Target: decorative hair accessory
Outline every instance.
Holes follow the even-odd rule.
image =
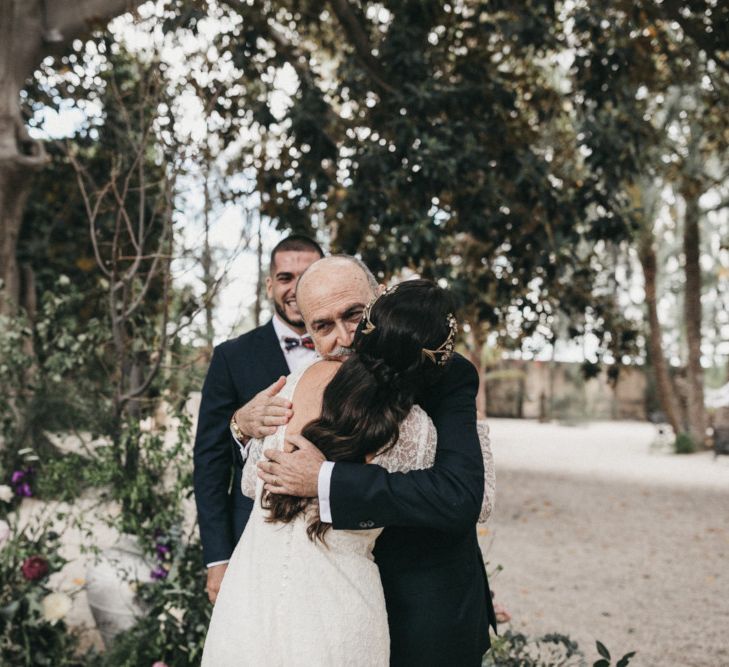
[[[447,316],[447,321],[450,331],[445,341],[437,348],[432,350],[423,348],[421,353],[428,358],[434,363],[440,366],[445,365],[452,355],[454,351],[455,343],[455,339],[458,329],[456,318],[451,312]]]
[[[379,298],[392,294],[397,290],[399,284],[396,284],[386,290],[379,295],[372,298],[363,311],[363,320],[364,326],[362,330],[362,334],[367,335],[373,332],[376,328],[370,317],[371,308],[372,308]]]

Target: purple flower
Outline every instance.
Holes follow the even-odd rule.
[[[150,575],[152,579],[157,580],[161,580],[166,579],[168,575],[168,571],[161,567],[157,567],[151,571]]]
[[[157,543],[155,548],[157,555],[160,559],[164,559],[168,558],[171,551],[170,547],[164,544]]]
[[[14,471],[11,478],[11,482],[14,487],[14,491],[17,496],[24,497],[29,497],[33,496],[30,484],[30,479],[34,472],[32,468],[26,468],[28,469]]]

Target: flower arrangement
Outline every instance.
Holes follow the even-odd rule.
[[[64,620],[72,605],[72,597],[67,592],[52,590],[49,585],[49,576],[59,570],[67,562],[59,555],[59,535],[49,529],[49,521],[37,520],[34,524],[18,526],[11,514],[0,520],[0,665],[45,665],[74,666],[82,664],[76,656],[78,645],[78,636],[68,628]]]
[[[120,407],[111,399],[128,391],[117,391],[118,372],[107,376],[108,323],[104,318],[78,319],[78,309],[87,297],[66,280],[42,302],[34,322],[20,318],[0,324],[0,376],[13,403],[0,402],[0,665],[114,665],[180,666],[199,664],[211,607],[204,590],[202,552],[194,529],[183,535],[183,503],[190,501],[192,479],[190,416],[183,408],[191,386],[199,386],[201,379],[188,371],[149,383],[149,389]],[[66,590],[54,590],[50,583],[65,562],[59,553],[60,541],[45,522],[34,526],[18,525],[15,514],[20,508],[55,500],[73,504],[81,494],[98,502],[99,513],[93,508],[82,519],[107,522],[115,533],[134,536],[149,564],[150,583],[129,581],[145,612],[137,624],[117,637],[103,654],[78,657],[79,637],[67,622],[73,596]],[[72,431],[88,433],[99,446],[64,451],[51,437]],[[22,350],[31,338],[39,355],[33,392],[26,392],[29,363]],[[61,523],[79,528],[88,536],[88,550],[99,551],[89,524],[70,514]],[[137,348],[126,350],[130,363],[147,370],[146,358]],[[168,430],[157,411],[163,403],[169,409]],[[147,319],[134,325],[147,326]]]

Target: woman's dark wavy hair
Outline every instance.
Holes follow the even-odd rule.
[[[398,438],[400,425],[414,404],[417,394],[440,377],[446,366],[435,364],[422,353],[422,348],[437,349],[449,335],[448,313],[455,313],[451,294],[430,281],[421,279],[403,282],[376,300],[370,311],[370,320],[375,327],[371,333],[363,334],[364,320],[360,323],[353,340],[353,354],[344,361],[323,393],[321,416],[304,427],[301,434],[316,445],[328,460],[364,463],[367,455],[383,452],[394,445]],[[268,493],[261,501],[270,512],[269,522],[290,522],[305,510],[311,501],[291,496]],[[308,525],[309,538],[323,541],[330,524],[321,522],[318,517]]]

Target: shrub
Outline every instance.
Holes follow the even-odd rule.
[[[2,531],[0,538],[0,665],[74,667],[84,664],[75,657],[78,646],[78,636],[67,628],[63,618],[71,606],[71,597],[67,593],[51,590],[48,585],[49,576],[60,569],[66,562],[58,553],[59,535],[49,530],[49,522],[38,521],[35,525],[19,527],[10,515],[0,520]]]
[[[158,661],[177,667],[191,667],[199,665],[212,609],[204,590],[203,574],[201,570],[202,551],[198,538],[190,541],[178,540],[174,537],[163,541],[170,550],[169,569],[167,574],[156,581],[139,587],[139,595],[148,612],[133,627],[117,636],[108,650],[93,663],[93,667],[136,667],[140,665],[151,665]]]
[[[694,453],[696,450],[695,444],[690,436],[686,433],[679,433],[676,438],[674,445],[675,452],[678,454],[687,454]]]
[[[483,659],[482,667],[582,667],[587,664],[583,653],[576,642],[566,635],[551,633],[540,637],[534,638],[507,630],[503,635],[493,638],[492,648]],[[596,641],[597,650],[601,658],[593,664],[593,667],[611,667],[611,655],[603,643]],[[635,652],[630,652],[618,660],[615,667],[627,667]]]
[[[578,667],[584,664],[584,657],[577,644],[567,636],[555,633],[536,638],[530,638],[523,634],[507,630],[504,634],[493,639],[492,648],[484,658],[483,667],[544,667],[556,665],[563,667]]]

